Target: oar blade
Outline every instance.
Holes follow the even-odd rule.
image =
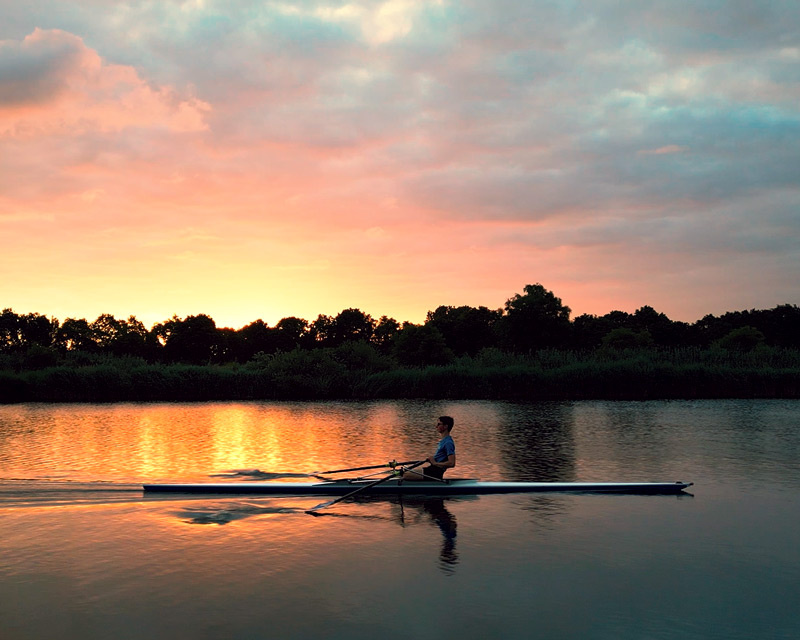
[[[336,499],[321,503],[304,512],[308,514],[314,515],[316,511],[326,508],[337,502],[339,500]]]

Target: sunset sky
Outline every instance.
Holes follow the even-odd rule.
[[[260,318],[272,325],[286,315],[312,319],[350,307],[417,323],[440,304],[502,307],[506,299],[537,281],[560,297],[575,315],[652,307],[673,319],[693,322],[706,314],[800,303],[800,4],[797,0],[531,1],[492,0],[212,1],[0,0],[0,308],[93,320],[98,314],[135,315],[148,326],[171,317],[207,313],[221,326],[238,328]]]

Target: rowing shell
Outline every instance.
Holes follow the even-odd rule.
[[[474,479],[451,479],[445,482],[409,481],[403,482],[396,479],[391,479],[378,485],[364,489],[363,495],[470,495],[553,492],[635,494],[679,494],[694,483],[679,482],[665,483],[653,482],[625,483],[599,482],[484,482]],[[156,484],[143,484],[143,490],[148,493],[235,494],[291,495],[325,496],[332,495],[344,495],[367,485],[368,481],[343,481],[291,483],[267,482]]]

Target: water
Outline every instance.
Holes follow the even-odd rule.
[[[0,637],[4,640],[282,638],[360,639],[387,635],[420,638],[780,639],[800,637],[796,600],[800,581],[800,438],[798,401],[598,402],[553,403],[421,402],[54,405],[0,405]],[[320,497],[144,497],[139,486],[142,481],[208,481],[213,474],[256,468],[266,472],[307,471],[428,456],[436,443],[436,416],[454,415],[458,465],[453,475],[494,480],[694,481],[690,496],[508,495],[450,499],[369,499],[334,506],[321,518],[304,514]]]

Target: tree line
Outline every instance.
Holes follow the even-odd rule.
[[[134,316],[122,320],[106,313],[93,320],[68,318],[63,321],[37,313],[19,314],[8,308],[0,314],[0,369],[21,371],[66,365],[94,364],[100,357],[133,358],[152,364],[219,365],[249,363],[289,352],[339,348],[352,344],[367,345],[370,352],[401,367],[445,366],[462,357],[475,357],[488,349],[514,355],[532,355],[547,349],[586,353],[649,349],[713,348],[745,353],[763,347],[800,350],[800,308],[786,303],[769,310],[731,311],[720,316],[708,315],[694,323],[674,321],[647,305],[631,313],[612,311],[602,316],[584,314],[571,319],[571,310],[553,293],[537,282],[509,298],[502,309],[464,306],[441,306],[429,312],[423,324],[398,321],[384,315],[377,320],[356,308],[345,309],[335,316],[320,315],[312,322],[296,317],[284,317],[273,327],[259,319],[239,329],[219,328],[209,315],[175,316],[148,329]]]

